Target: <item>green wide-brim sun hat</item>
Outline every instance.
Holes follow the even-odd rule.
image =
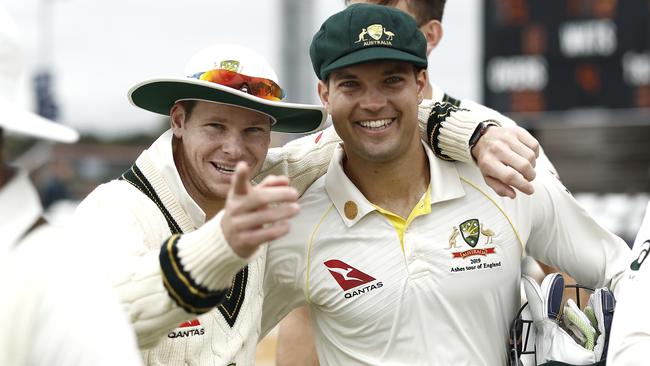
[[[260,112],[269,116],[276,121],[271,128],[275,132],[298,133],[305,133],[317,131],[325,126],[327,115],[325,108],[321,106],[274,101],[260,98],[239,90],[207,81],[196,79],[174,77],[153,79],[141,82],[131,87],[128,93],[128,97],[131,103],[140,108],[159,114],[169,116],[171,108],[176,102],[184,100],[192,100],[212,102],[240,107]]]

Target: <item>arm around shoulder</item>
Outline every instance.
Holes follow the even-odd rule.
[[[259,182],[265,177],[269,175],[283,175],[289,177],[291,186],[297,189],[300,195],[316,180],[325,173],[329,164],[334,149],[341,141],[334,128],[331,126],[321,131],[292,141],[281,147],[270,149],[262,169],[259,174],[255,177],[254,181]]]
[[[516,194],[515,189],[530,195],[534,189],[530,183],[535,177],[535,165],[541,149],[537,140],[524,129],[518,126],[510,119],[491,109],[470,101],[463,101],[460,108],[448,103],[435,103],[431,109],[426,125],[426,140],[440,159],[468,162],[475,161],[488,185],[499,195],[514,198]],[[544,155],[543,162],[551,171],[556,171]],[[421,107],[420,118],[424,115]],[[421,126],[425,123],[421,120]]]

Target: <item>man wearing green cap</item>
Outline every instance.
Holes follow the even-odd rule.
[[[624,269],[628,246],[588,217],[557,179],[547,171],[538,171],[532,196],[500,197],[487,186],[475,164],[437,160],[430,148],[419,141],[418,108],[426,83],[426,40],[411,17],[397,9],[357,3],[327,19],[311,43],[310,54],[315,71],[320,80],[318,87],[321,100],[332,116],[334,127],[344,143],[335,152],[326,174],[315,182],[300,199],[301,211],[292,221],[292,231],[268,246],[265,273],[265,295],[262,325],[263,335],[295,307],[307,304],[311,310],[319,361],[325,365],[442,364],[505,364],[508,327],[520,304],[520,259],[524,252],[564,270],[584,284],[595,287],[615,286]],[[442,121],[465,112],[448,103],[435,104],[432,116]]]
[[[510,118],[471,100],[454,98],[446,93],[430,79],[424,90],[424,100],[421,104],[421,110],[425,107],[430,107],[436,102],[447,101],[463,108],[470,109],[484,118],[464,129],[459,129],[457,123],[449,121],[439,126],[438,132],[429,136],[433,140],[431,145],[439,148],[441,154],[447,155],[455,160],[468,162],[474,158],[486,177],[486,183],[499,194],[514,197],[516,189],[529,194],[532,190],[532,185],[526,181],[534,180],[536,163],[542,168],[550,170],[557,175],[555,168],[537,142],[526,130],[520,127]],[[416,21],[427,42],[427,58],[436,49],[444,34],[442,21],[446,0],[345,0],[345,6],[357,3],[370,3],[397,8],[412,16]],[[490,128],[482,122],[489,119],[503,128]]]
[[[443,122],[433,120],[427,137],[437,156],[470,163],[473,159],[482,171],[487,184],[498,194],[514,197],[516,190],[529,194],[533,191],[533,185],[528,182],[535,178],[535,167],[549,170],[558,175],[555,168],[535,139],[524,129],[520,127],[510,118],[471,100],[454,98],[429,79],[424,89],[424,100],[420,103],[419,120],[427,120],[431,109],[436,102],[447,101],[462,108],[471,110],[479,118],[463,119],[461,112]],[[405,12],[413,17],[427,42],[427,59],[436,48],[445,34],[442,22],[446,0],[344,0],[345,6],[358,3],[368,3],[394,7]],[[278,364],[282,366],[306,364],[308,359],[313,358],[314,351],[309,342],[310,334],[308,314],[301,308],[293,312],[281,323],[278,342]],[[547,271],[555,271],[547,267]],[[313,350],[306,354],[309,349]]]

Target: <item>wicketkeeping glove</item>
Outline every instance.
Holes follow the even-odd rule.
[[[583,313],[573,300],[568,300],[566,305],[562,304],[564,288],[564,280],[561,274],[555,273],[545,277],[540,287],[533,278],[523,275],[523,281],[528,303],[536,332],[536,352],[538,365],[553,361],[558,361],[573,365],[589,365],[606,358],[606,352],[615,302],[612,292],[605,288],[595,290],[589,300],[589,304]]]

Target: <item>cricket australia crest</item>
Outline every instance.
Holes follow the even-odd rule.
[[[476,219],[469,219],[456,226],[452,227],[452,231],[449,237],[449,249],[456,248],[459,234],[463,239],[471,248],[458,251],[452,250],[452,256],[450,270],[452,272],[461,272],[477,270],[490,269],[501,266],[500,258],[497,254],[497,246],[488,246],[492,243],[492,239],[495,234],[491,229],[484,227],[484,223]],[[477,248],[478,243],[481,236],[485,237],[485,247]]]
[[[388,30],[381,24],[374,24],[362,29],[358,36],[358,39],[355,43],[363,42],[363,46],[378,45],[383,45],[392,46],[392,41],[396,34],[389,30]],[[366,36],[370,36],[371,39],[366,39]]]
[[[459,226],[461,235],[465,242],[471,247],[475,247],[477,245],[480,235],[479,219],[470,219],[463,222]]]
[[[371,25],[366,28],[369,36],[375,40],[379,40],[382,38],[383,32],[384,27],[380,24],[375,24]]]
[[[234,72],[239,72],[240,64],[240,62],[236,60],[222,60],[220,64],[219,68],[222,69]]]

